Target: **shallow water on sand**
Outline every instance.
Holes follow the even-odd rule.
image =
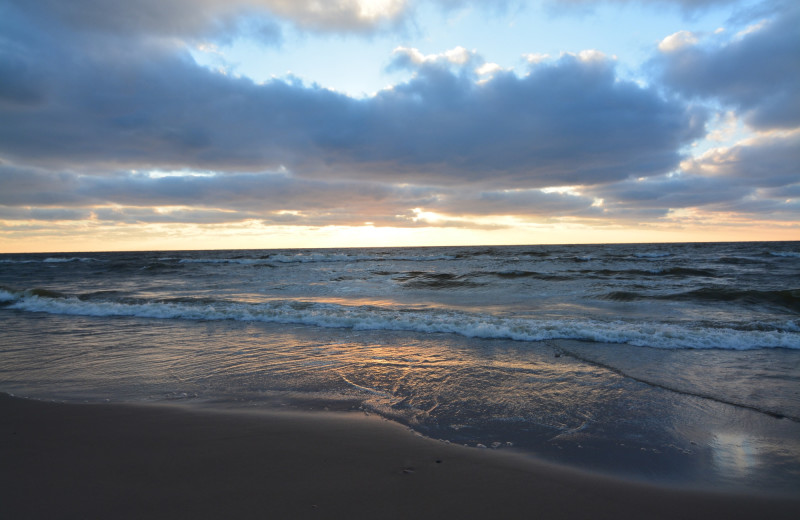
[[[337,329],[259,322],[171,320],[125,317],[65,316],[0,309],[0,390],[24,396],[71,401],[175,401],[196,406],[259,407],[322,410],[359,410],[396,420],[428,436],[450,442],[501,449],[514,449],[581,468],[675,484],[793,493],[800,484],[800,423],[797,418],[800,383],[800,352],[786,349],[764,351],[668,350],[565,340],[523,343],[511,340],[470,338],[449,334]],[[747,378],[759,378],[760,384],[741,384]]]

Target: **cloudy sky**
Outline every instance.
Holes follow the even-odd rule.
[[[489,244],[800,239],[800,2],[789,0],[169,0],[0,0],[0,252],[97,250],[310,247],[382,245]]]

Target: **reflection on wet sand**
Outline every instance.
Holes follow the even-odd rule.
[[[599,471],[610,471],[674,483],[750,487],[794,486],[800,466],[799,423],[648,383],[644,375],[680,370],[695,353],[671,353],[669,358],[640,355],[635,364],[642,369],[638,377],[628,377],[621,361],[631,348],[617,345],[582,343],[606,355],[602,363],[570,354],[576,345],[469,338],[446,334],[314,328],[300,325],[214,321],[205,322],[127,318],[108,320],[71,316],[17,314],[6,316],[4,333],[9,343],[17,341],[39,348],[22,354],[4,353],[4,363],[15,368],[7,372],[3,389],[23,395],[72,400],[176,400],[201,405],[343,410],[364,410],[403,423],[430,437],[473,446],[508,447]],[[721,351],[703,354],[705,362],[725,363],[737,354]],[[43,327],[60,342],[35,342],[30,336]],[[770,439],[755,450],[753,438]],[[759,460],[769,460],[769,471],[761,467]]]
[[[713,461],[719,474],[746,478],[755,468],[759,462],[757,450],[747,435],[732,433],[715,433],[711,444]]]

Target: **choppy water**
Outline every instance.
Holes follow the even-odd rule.
[[[0,255],[0,390],[20,395],[63,400],[167,400],[234,405],[368,410],[404,423],[429,436],[470,444],[519,449],[591,468],[684,483],[793,491],[800,489],[800,243],[772,243],[219,251]]]

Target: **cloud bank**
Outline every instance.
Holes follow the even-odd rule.
[[[0,15],[0,218],[9,221],[99,220],[129,223],[171,222],[204,223],[256,221],[311,226],[372,224],[405,227],[440,225],[480,226],[480,218],[507,216],[522,220],[589,219],[632,223],[657,222],[686,209],[722,214],[737,212],[766,220],[798,218],[800,111],[800,10],[795,3],[770,3],[749,29],[737,35],[698,35],[685,31],[665,36],[647,66],[648,83],[622,78],[614,59],[596,51],[532,60],[526,69],[511,71],[486,62],[478,51],[456,48],[427,56],[415,48],[396,48],[388,68],[408,73],[408,79],[363,100],[291,79],[262,83],[209,70],[193,61],[186,44],[245,33],[272,45],[280,45],[282,22],[310,32],[361,34],[398,29],[413,17],[417,2],[397,1],[172,0],[114,1],[1,0]],[[723,106],[760,135],[731,147],[693,155],[690,146],[707,136],[712,115]],[[726,0],[662,0],[685,9],[703,8]],[[480,3],[441,0],[442,8],[453,9]],[[492,9],[507,9],[513,2],[494,2]],[[438,220],[422,218],[425,213],[444,216]]]
[[[670,47],[656,59],[661,81],[684,96],[718,101],[737,109],[748,124],[759,130],[779,128],[790,129],[800,127],[800,59],[800,37],[797,32],[800,25],[800,9],[796,3],[781,3],[784,9],[770,18],[759,20],[731,40],[705,44],[689,33],[682,34],[683,44]]]

